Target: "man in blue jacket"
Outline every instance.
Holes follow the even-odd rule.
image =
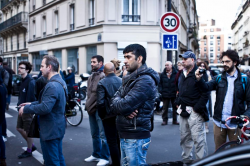
[[[155,100],[157,92],[157,86],[159,82],[159,76],[157,72],[152,69],[147,67],[146,63],[146,51],[144,47],[138,44],[131,44],[125,48],[123,52],[124,56],[124,61],[128,74],[123,77],[122,83],[122,87],[117,91],[112,100],[111,105],[111,110],[117,114],[116,123],[120,138],[121,158],[122,166],[129,165],[133,166],[142,165],[146,165],[146,157],[148,148],[151,141],[150,137],[151,137],[150,133],[153,129],[153,124],[152,120]]]
[[[45,162],[45,165],[65,166],[64,157],[62,151],[62,140],[64,136],[65,132],[65,118],[64,116],[66,101],[67,90],[65,82],[61,78],[58,73],[59,63],[55,57],[51,56],[44,56],[42,61],[41,66],[42,75],[49,80],[45,87],[40,93],[39,100],[31,103],[24,103],[20,105],[21,107],[19,111],[19,115],[30,113],[36,114],[40,115],[40,140],[44,158]]]

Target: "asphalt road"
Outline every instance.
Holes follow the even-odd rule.
[[[152,135],[151,140],[152,141],[149,148],[147,158],[147,163],[154,163],[172,161],[177,161],[181,160],[180,136],[179,131],[179,127],[170,123],[166,126],[161,126],[161,116],[155,114],[155,128],[151,135]],[[90,156],[92,152],[92,141],[90,131],[88,116],[86,112],[84,112],[84,118],[82,122],[79,126],[75,127],[68,125],[67,127],[65,136],[63,140],[63,152],[67,166],[93,166],[97,164],[97,162],[88,163],[83,160]],[[41,166],[43,161],[42,157],[42,153],[40,145],[39,139],[34,139],[34,142],[38,149],[38,150],[33,153],[33,156],[25,159],[18,159],[17,156],[23,152],[23,147],[27,147],[26,143],[16,129],[16,121],[18,113],[14,108],[17,102],[17,96],[12,97],[11,107],[6,113],[7,117],[8,133],[8,140],[6,143],[6,148],[7,164],[10,166]],[[209,154],[212,154],[214,151],[214,147],[212,125],[212,120],[209,121],[210,132],[207,135],[207,139]]]

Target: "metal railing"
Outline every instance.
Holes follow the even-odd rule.
[[[3,8],[12,2],[12,0],[11,1],[7,0],[3,1],[1,1],[1,10]]]
[[[58,28],[55,29],[55,34],[58,34]]]
[[[95,25],[94,24],[95,18],[90,18],[89,21],[89,26]]]
[[[2,31],[15,25],[21,22],[27,22],[28,24],[28,13],[26,12],[21,12],[16,15],[7,20],[0,24],[0,31]]]
[[[73,31],[75,27],[74,28],[74,24],[70,24],[70,31]]]
[[[140,22],[140,15],[122,15],[122,22]]]

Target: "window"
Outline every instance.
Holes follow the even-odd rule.
[[[17,50],[19,50],[19,34],[17,34]]]
[[[75,22],[75,7],[73,3],[70,7],[70,31],[73,31],[75,28],[74,24]]]
[[[6,52],[8,52],[8,43],[7,45],[8,41],[8,38],[6,38]]]
[[[13,51],[13,36],[11,36],[11,51]]]
[[[212,35],[211,34],[210,39],[213,39],[215,37]]]
[[[54,56],[58,59],[60,67],[61,69],[62,67],[62,51],[60,50],[54,50],[53,52]]]
[[[43,55],[39,55],[39,52],[35,53],[32,54],[33,58],[33,71],[40,71],[40,68],[43,57]]]
[[[204,32],[207,32],[206,28],[205,30],[204,28]]]
[[[231,45],[231,43],[228,43],[228,45]]]
[[[78,74],[79,69],[78,66],[79,61],[78,58],[78,48],[74,49],[67,49],[67,56],[68,54],[67,59],[67,67],[71,67],[73,72]]]
[[[217,36],[217,39],[220,40],[220,36]]]
[[[218,47],[218,51],[220,51],[220,47]]]
[[[210,53],[210,57],[213,57],[213,53]]]
[[[36,0],[33,0],[33,12],[36,8]]]
[[[56,11],[55,14],[55,34],[58,34],[59,26],[59,20],[58,11]]]
[[[46,35],[46,17],[44,15],[43,20],[43,36],[45,39]]]
[[[210,63],[213,63],[215,61],[212,59],[210,59]]]
[[[43,5],[46,5],[46,0],[43,0]]]
[[[25,31],[24,36],[24,50],[26,47],[26,37],[27,33]]]
[[[210,47],[210,51],[213,51],[213,47]]]
[[[206,42],[205,40],[204,43],[205,47],[207,43]]]
[[[204,46],[204,52],[208,51],[207,50],[206,46],[205,48]]]
[[[87,60],[86,58],[87,62],[87,66],[86,64],[87,70],[87,72],[90,74],[92,70],[91,65],[91,60],[92,56],[96,55],[97,53],[97,47],[95,46],[91,46],[87,47]]]
[[[95,7],[95,0],[90,0],[90,5],[89,10],[90,8],[89,13],[90,11],[89,16],[89,26],[94,25],[95,13],[95,9],[94,11]]]
[[[205,54],[204,52],[204,58],[208,57],[207,56],[206,52]]]
[[[21,57],[17,57],[17,67],[18,65],[21,61],[28,61],[28,56],[19,56]],[[33,68],[32,70],[34,70]],[[39,68],[39,70],[40,70],[40,69]]]
[[[140,0],[123,0],[123,10],[122,21],[125,22],[140,22]]]
[[[34,20],[33,22],[33,40],[35,40],[36,36],[36,25]]]
[[[214,32],[214,28],[213,30],[211,27],[210,32]]]
[[[218,41],[218,47],[220,45],[220,41]]]
[[[227,37],[230,39],[231,39],[231,36]]]
[[[210,45],[213,45],[213,41],[210,41]]]

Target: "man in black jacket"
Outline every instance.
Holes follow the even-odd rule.
[[[196,159],[200,159],[207,155],[207,148],[205,128],[204,122],[208,119],[208,113],[206,109],[206,104],[208,100],[209,94],[208,92],[202,92],[197,85],[195,74],[197,67],[195,62],[196,58],[194,52],[188,51],[183,54],[179,56],[182,58],[183,67],[184,67],[183,71],[180,76],[181,77],[179,85],[179,93],[176,102],[178,109],[177,111],[180,115],[180,130],[181,140],[180,144],[183,150],[182,155],[183,162],[187,163],[192,161],[192,154],[193,144],[195,147],[195,153]]]
[[[163,111],[162,118],[163,120],[162,125],[167,125],[168,123],[168,110],[170,102],[171,102],[172,107],[173,119],[173,124],[178,125],[177,118],[176,107],[174,103],[176,98],[177,88],[175,84],[175,79],[177,72],[173,66],[172,67],[172,62],[168,61],[165,64],[165,68],[161,74],[160,77],[160,82],[158,88],[163,100],[163,107],[164,113]]]
[[[115,68],[113,63],[110,62],[105,64],[104,68],[104,72],[106,77],[99,81],[97,88],[97,107],[99,116],[102,120],[105,133],[110,152],[111,157],[112,161],[112,166],[119,166],[120,164],[120,143],[117,129],[116,128],[116,115],[110,113],[110,107],[111,99],[118,90],[121,85],[122,85],[122,81],[121,78],[117,77],[115,74]]]
[[[22,78],[22,82],[20,86],[20,90],[18,100],[17,106],[18,106],[23,103],[30,102],[32,102],[36,100],[35,95],[35,91],[34,93],[35,87],[35,81],[29,74],[32,69],[32,65],[29,63],[31,62],[23,61],[19,63],[18,72],[21,76]],[[20,158],[24,158],[32,156],[32,152],[36,150],[36,148],[33,143],[33,139],[28,137],[27,136],[29,131],[33,116],[33,114],[23,114],[22,116],[18,116],[17,123],[17,130],[27,142],[27,150],[22,153],[22,154],[17,157]]]
[[[246,75],[241,73],[237,66],[239,65],[239,58],[238,53],[233,50],[228,50],[225,52],[223,52],[220,58],[224,68],[224,72],[220,75],[219,75],[209,82],[205,83],[204,79],[201,79],[202,75],[201,73],[200,75],[197,69],[196,74],[196,78],[198,81],[198,86],[204,91],[209,91],[216,90],[216,100],[214,108],[214,117],[213,115],[214,123],[214,137],[215,145],[216,149],[226,142],[228,136],[230,141],[237,139],[238,135],[235,135],[235,130],[231,130],[226,127],[222,122],[230,116],[236,116],[245,115],[250,118],[250,83],[249,85],[250,79]],[[227,125],[230,127],[235,127],[237,122],[233,118]],[[245,102],[247,105],[247,109],[245,109]]]
[[[123,53],[125,58],[124,63],[128,72],[127,76],[124,76],[122,82],[122,86],[117,92],[112,100],[111,105],[111,110],[117,114],[116,122],[120,138],[121,150],[121,155],[122,165],[146,165],[146,156],[149,145],[151,141],[150,138],[150,132],[154,126],[152,121],[155,100],[157,91],[157,86],[159,82],[159,76],[157,72],[152,69],[147,67],[146,63],[146,51],[144,47],[138,44],[131,44],[124,49]]]

